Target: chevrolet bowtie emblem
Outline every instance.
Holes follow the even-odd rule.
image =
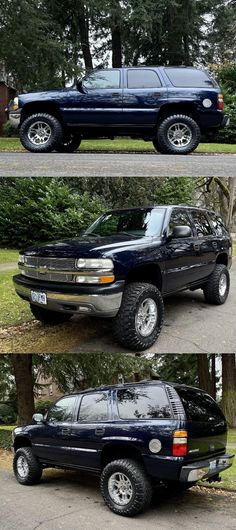
[[[45,265],[43,266],[39,266],[38,271],[40,274],[46,274],[47,270],[47,266]]]

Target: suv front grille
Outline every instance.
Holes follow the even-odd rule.
[[[40,280],[48,281],[63,282],[75,282],[75,274],[78,272],[75,266],[75,258],[49,258],[30,256],[25,256],[25,261],[24,265],[20,265],[20,269],[22,274],[28,277]]]

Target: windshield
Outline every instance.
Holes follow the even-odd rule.
[[[105,236],[113,235],[122,233],[124,234],[142,237],[143,236],[160,236],[161,234],[165,210],[164,208],[146,208],[144,209],[130,210],[111,212],[105,214],[92,224],[90,228],[85,233],[85,235],[91,234]]]

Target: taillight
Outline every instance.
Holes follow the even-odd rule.
[[[223,96],[222,94],[218,94],[218,108],[219,110],[223,110],[224,106]]]
[[[173,436],[172,456],[186,456],[187,452],[187,431],[181,431],[174,431]]]

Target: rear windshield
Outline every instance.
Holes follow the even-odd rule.
[[[171,417],[171,411],[168,399],[164,388],[159,386],[141,386],[139,387],[130,387],[126,389],[121,389],[117,391],[117,400],[119,416],[122,419],[148,419],[167,418]]]
[[[178,87],[192,87],[199,88],[216,87],[217,85],[215,81],[211,78],[203,71],[192,68],[174,68],[168,67],[164,69],[167,75],[173,86]]]
[[[176,389],[182,401],[185,411],[188,420],[199,422],[211,422],[216,423],[220,422],[225,421],[224,416],[219,407],[216,403],[210,396],[206,394],[201,391],[178,387]]]

